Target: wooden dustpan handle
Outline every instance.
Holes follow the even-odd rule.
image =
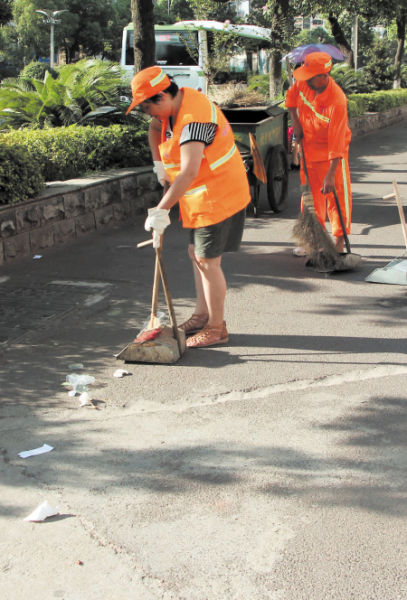
[[[155,259],[154,275],[153,284],[152,298],[151,311],[151,319],[157,316],[158,296],[159,292],[160,278],[160,272],[158,259],[156,254]]]
[[[165,270],[162,258],[162,248],[156,248],[156,259],[158,262],[164,292],[167,306],[169,312],[170,318],[170,322],[173,329],[174,336],[177,341],[180,357],[182,354],[182,346],[180,337],[180,333],[177,326],[175,314],[172,299],[169,288]]]

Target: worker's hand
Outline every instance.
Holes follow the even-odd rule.
[[[295,140],[298,144],[303,138],[303,131],[301,126],[299,122],[297,123],[294,122],[293,125],[293,137],[295,137]]]
[[[154,166],[153,170],[156,175],[159,182],[163,187],[165,186],[166,182],[169,182],[168,176],[163,165],[162,161],[156,161],[156,160],[152,162],[154,162]]]
[[[328,173],[324,179],[321,191],[324,194],[328,194],[334,191],[335,187],[335,176]]]
[[[165,229],[170,223],[169,210],[156,208],[149,208],[148,211],[148,215],[144,225],[147,232],[148,231],[153,230],[153,248],[160,248],[160,239]]]

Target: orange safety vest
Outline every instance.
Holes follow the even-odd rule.
[[[235,143],[232,128],[220,109],[203,94],[191,88],[182,88],[184,96],[174,125],[172,138],[164,141],[168,125],[166,121],[162,122],[161,139],[163,140],[159,147],[161,158],[171,184],[180,172],[181,165],[179,141],[183,128],[190,123],[194,122],[218,124],[214,141],[205,150],[198,175],[179,202],[182,227],[191,228],[203,227],[221,222],[246,207],[250,200],[250,190],[244,165],[239,151]]]

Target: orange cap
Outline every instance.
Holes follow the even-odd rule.
[[[169,78],[159,66],[153,66],[142,70],[135,75],[134,76],[131,82],[131,87],[133,99],[126,113],[127,114],[137,105],[170,86],[171,82]]]
[[[305,81],[317,75],[328,73],[332,67],[332,57],[328,53],[322,52],[313,52],[308,54],[305,58],[304,65],[294,70],[293,75],[297,81]]]

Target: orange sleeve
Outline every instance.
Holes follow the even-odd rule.
[[[287,90],[285,102],[285,107],[288,108],[293,108],[297,107],[299,92],[298,86],[297,82],[293,82],[295,83]]]
[[[347,106],[345,102],[331,106],[330,112],[330,121],[328,133],[328,160],[345,157],[347,153],[351,137],[351,132],[349,128]]]

